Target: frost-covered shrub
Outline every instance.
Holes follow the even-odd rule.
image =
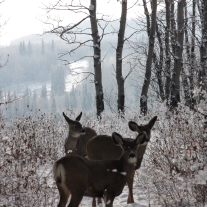
[[[148,146],[145,158],[146,167],[140,170],[140,177],[147,177],[147,185],[156,187],[156,192],[153,193],[158,195],[160,204],[164,206],[204,206],[207,201],[207,128],[204,123],[204,117],[199,113],[190,111],[189,108],[185,107],[179,106],[176,112],[172,113],[164,111],[165,112],[158,115],[159,119],[153,138]]]
[[[56,118],[52,117],[47,117],[43,115],[38,116],[34,115],[27,118],[23,118],[16,120],[8,126],[1,127],[0,134],[0,206],[45,206],[47,205],[52,206],[54,199],[54,192],[56,196],[55,186],[52,175],[52,166],[55,160],[63,155],[63,148],[66,129],[64,124]],[[54,122],[55,118],[58,124]]]
[[[153,116],[157,115],[158,119],[153,128],[150,142],[147,147],[145,156],[140,169],[136,172],[134,193],[138,198],[140,190],[144,192],[146,201],[152,206],[204,206],[207,201],[206,195],[207,165],[207,147],[206,128],[203,115],[192,111],[187,108],[179,106],[177,113],[173,114],[161,105],[150,114],[144,117],[137,112],[131,111],[127,111],[124,118],[114,114],[103,113],[101,121],[88,114],[84,114],[80,122],[85,126],[93,128],[99,134],[105,134],[110,135],[114,132],[118,132],[124,137],[128,137],[135,138],[137,134],[131,131],[128,126],[128,121],[133,120],[139,124],[146,124]],[[58,191],[53,178],[52,170],[52,166],[55,161],[64,155],[64,143],[68,132],[68,128],[67,124],[62,116],[50,117],[38,113],[29,117],[15,120],[6,126],[1,119],[0,126],[0,206],[57,206],[59,198]],[[69,117],[74,118],[76,113],[70,112]]]

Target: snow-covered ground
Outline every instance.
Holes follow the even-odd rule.
[[[113,205],[115,207],[147,207],[149,206],[149,202],[147,201],[146,194],[144,192],[142,187],[135,184],[134,187],[134,197],[135,203],[131,204],[127,204],[128,192],[128,188],[126,185],[121,195],[115,198]],[[84,197],[82,201],[80,206],[84,206],[87,207],[92,206],[92,198],[86,197]],[[97,207],[102,207],[106,206],[103,204],[101,204]]]
[[[114,207],[122,206],[123,207],[160,207],[164,206],[177,207],[207,207],[207,159],[206,161],[207,150],[206,129],[202,127],[203,120],[195,114],[186,112],[180,108],[180,116],[175,115],[168,118],[163,116],[162,112],[156,112],[159,116],[151,135],[152,137],[146,151],[141,168],[137,170],[134,181],[134,204],[127,204],[128,188],[126,185],[121,195],[115,198]],[[0,206],[33,206],[37,207],[48,206],[57,206],[59,199],[59,194],[53,177],[52,170],[53,163],[64,155],[64,142],[68,132],[68,127],[61,116],[59,121],[45,115],[40,116],[33,114],[32,116],[23,118],[12,122],[7,126],[2,122],[0,125]],[[156,114],[154,113],[144,117],[134,116],[135,112],[126,114],[127,121],[111,114],[103,114],[102,120],[98,121],[92,117],[82,120],[85,126],[94,128],[98,134],[110,134],[117,131],[125,137],[135,137],[136,135],[130,131],[127,122],[129,120],[134,120],[138,123],[146,123]],[[90,207],[92,203],[92,198],[84,197],[80,206],[85,206]]]

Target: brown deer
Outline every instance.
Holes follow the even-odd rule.
[[[109,136],[101,137],[97,136],[90,140],[87,145],[87,155],[89,159],[94,160],[115,160],[119,159],[122,153],[122,149],[118,146],[114,144],[113,140]],[[155,121],[157,120],[157,116],[156,116],[150,120],[148,124],[144,125],[137,125],[135,122],[131,121],[128,124],[130,129],[133,131],[140,133],[144,131],[147,135],[147,141],[139,146],[137,152],[137,157],[135,168],[135,170],[139,169],[141,165],[146,148],[149,140],[150,140],[151,130],[154,125]],[[129,192],[128,196],[127,203],[134,203],[133,192],[133,183],[134,173],[127,181],[128,189],[129,187]],[[93,199],[92,206],[96,206],[96,201],[94,197]],[[102,202],[100,198],[98,200],[98,204]]]
[[[93,137],[97,135],[95,131],[91,128],[87,127],[83,128],[80,122],[79,122],[81,118],[82,114],[82,111],[75,120],[71,120],[70,118],[66,116],[64,112],[63,111],[63,115],[65,119],[69,126],[69,132],[68,136],[65,141],[65,153],[68,154],[68,153],[73,154],[79,155],[84,157],[85,155],[86,157],[86,146],[88,141]]]
[[[146,141],[147,137],[145,132],[140,133],[135,140],[127,139],[123,139],[121,135],[117,133],[113,132],[110,138],[113,140],[114,144],[121,147],[123,151],[122,156],[117,160],[107,160],[99,161],[89,160],[85,158],[79,156],[73,155],[68,155],[60,159],[54,163],[53,168],[53,172],[57,187],[60,195],[60,199],[58,207],[65,207],[67,203],[69,197],[71,194],[71,199],[68,207],[78,207],[83,197],[83,196],[96,197],[104,197],[105,205],[107,207],[112,207],[113,203],[115,197],[121,194],[124,187],[127,181],[132,175],[134,171],[135,166],[137,162],[137,147],[142,144]],[[102,135],[98,135],[97,138],[105,139],[107,136]]]

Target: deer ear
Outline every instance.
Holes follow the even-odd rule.
[[[133,121],[129,121],[128,124],[128,125],[130,129],[130,130],[134,131],[139,132],[139,126],[137,125],[138,124]]]
[[[151,130],[154,125],[156,120],[157,120],[157,116],[154,117],[149,121],[148,126],[150,129]]]
[[[135,140],[135,141],[137,145],[142,144],[146,141],[150,141],[146,139],[148,138],[147,137],[146,132],[142,131],[144,132],[139,133]]]
[[[113,142],[117,145],[120,146],[123,144],[123,139],[121,135],[115,132],[113,132],[112,135]]]
[[[80,121],[82,115],[82,111],[79,115],[78,117],[77,115],[76,121]]]
[[[69,117],[66,116],[64,112],[63,111],[63,115],[68,124],[69,124],[71,120],[70,121]]]

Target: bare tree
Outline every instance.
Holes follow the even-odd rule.
[[[1,33],[5,25],[7,24],[8,20],[5,21],[1,23],[0,24],[0,36],[1,38]],[[1,69],[7,64],[9,55],[8,55],[6,60],[2,63],[1,61],[0,63],[0,69]],[[5,0],[1,0],[0,3],[1,5],[4,1],[5,3]],[[0,62],[2,58],[2,57],[0,54]],[[2,16],[2,14],[0,14],[0,19]]]
[[[170,50],[169,37],[170,39],[170,6],[171,0],[165,0],[166,12],[166,18],[165,35],[165,48],[166,62],[165,73],[166,73],[165,90],[165,98],[167,102],[167,106],[169,104],[168,101],[169,101],[170,93],[170,89],[171,73],[170,69],[171,65]]]
[[[202,26],[201,32],[202,36],[200,50],[200,60],[201,68],[199,78],[199,83],[202,89],[202,90],[206,90],[207,86],[207,73],[206,69],[207,65],[207,0],[203,0],[202,2],[201,0],[201,28]]]
[[[180,73],[182,66],[182,61],[183,43],[183,39],[184,31],[183,33],[184,19],[183,11],[184,5],[184,0],[179,0],[177,6],[177,40],[175,45],[174,64],[174,70],[172,76],[172,83],[171,102],[171,106],[172,108],[177,107],[178,103],[179,101],[180,103]]]
[[[70,1],[70,3],[64,3],[64,1],[59,0],[53,5],[45,6],[44,10],[45,9],[47,13],[47,20],[43,22],[49,25],[53,28],[45,33],[52,33],[57,35],[68,44],[72,46],[71,47],[68,52],[62,52],[58,57],[66,63],[64,64],[69,64],[74,63],[74,61],[70,61],[69,62],[67,58],[63,58],[67,55],[70,57],[81,48],[87,47],[89,48],[93,47],[93,56],[88,52],[81,57],[77,58],[75,62],[88,58],[93,58],[94,62],[94,73],[88,72],[83,72],[87,75],[85,79],[92,75],[94,76],[94,80],[96,95],[96,104],[97,116],[100,116],[102,111],[104,110],[103,91],[102,83],[101,58],[101,41],[104,35],[104,31],[108,24],[106,23],[102,29],[102,33],[100,36],[98,30],[98,22],[104,19],[97,19],[96,14],[96,7],[97,3],[96,0],[91,0],[89,7],[84,6],[81,1]],[[54,11],[66,11],[74,16],[72,22],[65,26],[61,25],[63,21],[58,18],[53,18],[49,16],[49,12],[50,13]],[[81,27],[81,23],[82,24],[88,20],[90,20],[90,27],[84,28]],[[82,19],[78,18],[81,13]],[[77,19],[75,18],[77,14]]]
[[[118,88],[118,111],[120,111],[124,112],[125,100],[125,94],[124,85],[125,79],[123,78],[122,69],[122,54],[124,42],[124,37],[126,25],[127,9],[127,0],[123,1],[122,2],[122,11],[121,15],[120,26],[118,36],[118,42],[116,52],[116,77]]]
[[[146,68],[145,77],[142,89],[140,100],[140,108],[142,113],[145,114],[146,114],[147,110],[147,99],[148,91],[150,83],[151,73],[152,60],[153,56],[154,46],[155,35],[156,27],[156,22],[157,4],[157,0],[151,1],[152,7],[151,22],[151,26],[148,24],[150,24],[149,17],[149,13],[147,7],[146,1],[144,0],[143,1],[145,12],[145,14],[147,18],[147,30],[150,31],[149,41],[149,45],[147,59]]]
[[[104,110],[103,94],[102,83],[101,61],[101,57],[100,42],[100,37],[98,31],[97,21],[96,14],[96,0],[91,0],[91,3],[89,11],[90,11],[90,17],[92,36],[93,40],[94,56],[94,69],[95,73],[94,77],[96,93],[96,99],[97,115],[100,116],[102,111]]]

